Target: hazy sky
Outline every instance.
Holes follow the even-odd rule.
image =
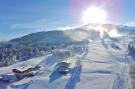
[[[81,22],[82,12],[87,8],[92,5],[97,5],[95,6],[101,7],[105,9],[108,15],[108,20],[115,23],[128,23],[132,25],[134,25],[135,21],[135,11],[134,13],[135,7],[135,0],[0,0],[0,40],[10,39],[16,37],[24,35],[30,33],[40,31],[46,31],[54,29],[62,29],[77,25],[82,23]]]

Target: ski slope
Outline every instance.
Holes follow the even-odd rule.
[[[30,59],[26,61],[20,62],[16,64],[6,67],[4,67],[0,68],[0,74],[5,74],[12,73],[11,69],[15,68],[22,69],[26,69],[30,67],[38,65],[42,65],[43,67],[41,71],[35,76],[30,78],[26,78],[22,80],[16,82],[10,83],[5,83],[1,81],[0,82],[0,89],[129,89],[129,85],[128,68],[128,62],[125,58],[125,52],[124,47],[122,42],[118,43],[121,48],[122,49],[116,49],[111,47],[111,40],[107,41],[95,40],[97,41],[92,41],[88,44],[76,45],[71,46],[74,47],[74,46],[82,48],[83,49],[78,49],[81,51],[76,52],[75,55],[67,58],[66,59],[60,55],[49,54],[41,57]],[[55,68],[57,64],[57,63],[61,62],[62,61],[66,61],[71,62],[71,66],[70,67],[71,71],[69,74],[65,75],[61,75],[57,73],[56,74],[57,68]],[[77,67],[76,62],[79,61],[81,65],[81,67]]]

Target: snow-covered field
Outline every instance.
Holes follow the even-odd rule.
[[[77,51],[74,56],[69,57],[65,60],[65,58],[61,57],[61,55],[48,54],[48,55],[36,58],[35,58],[25,61],[6,67],[4,67],[0,68],[0,74],[5,74],[12,73],[11,69],[15,68],[22,69],[38,65],[42,65],[43,67],[36,76],[29,78],[25,78],[19,81],[10,83],[7,83],[0,81],[0,89],[132,89],[131,83],[131,79],[129,76],[129,63],[134,60],[129,60],[132,58],[128,58],[125,56],[126,54],[125,48],[122,40],[118,44],[120,48],[121,49],[118,49],[113,46],[111,46],[112,42],[109,40],[105,40],[104,42],[100,40],[95,40],[97,41],[92,41],[88,44],[78,45],[83,48],[78,50],[80,50],[77,54]],[[66,61],[71,62],[71,66],[70,67],[71,71],[68,75],[63,75],[56,73],[57,69],[56,66],[60,61]],[[77,67],[76,64],[77,61],[79,61],[81,65],[81,67]],[[72,45],[75,46],[77,45]]]

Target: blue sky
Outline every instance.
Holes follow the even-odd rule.
[[[90,6],[90,5],[94,0],[0,0],[0,40],[5,40],[21,36],[31,33],[41,31],[46,31],[54,29],[62,29],[74,26],[80,24],[81,16],[82,13],[84,9]],[[108,0],[108,3],[107,0],[96,0],[94,1],[100,3],[108,12],[110,17],[109,18],[110,21],[118,23],[129,23],[133,25],[135,22],[135,15],[134,11],[135,7],[134,2],[135,4],[135,0]]]

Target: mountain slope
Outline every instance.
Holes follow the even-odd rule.
[[[15,39],[11,40],[8,42],[2,45],[1,44],[0,51],[0,66],[7,66],[15,63],[20,61],[27,60],[31,58],[37,57],[41,56],[45,54],[51,50],[58,48],[62,48],[68,46],[72,44],[77,44],[82,42],[83,41],[88,42],[89,39],[97,39],[99,34],[98,32],[92,31],[85,31],[82,29],[76,29],[72,30],[56,31],[41,32],[29,34],[25,36]]]
[[[3,84],[1,81],[0,85],[4,85],[0,89],[40,89],[38,88],[45,89],[94,89],[127,89],[128,84],[127,77],[128,73],[127,72],[127,59],[126,61],[123,52],[124,54],[124,48],[123,41],[119,42],[119,47],[120,45],[121,50],[113,48],[111,46],[112,41],[110,40],[111,41],[106,40],[103,44],[101,40],[95,40],[95,41],[85,44],[73,45],[67,49],[70,50],[71,54],[75,54],[73,56],[71,55],[65,59],[65,56],[68,54],[62,55],[61,52],[63,53],[66,49],[57,50],[54,50],[58,53],[52,53],[46,56],[44,56],[32,59],[12,65],[8,67],[6,67],[0,68],[0,73],[4,72],[4,74],[9,73],[10,73],[10,69],[15,68],[21,69],[21,67],[25,68],[29,66],[41,65],[45,68],[43,70],[42,68],[42,73],[37,75],[34,77],[30,78],[26,78],[20,81],[11,83],[9,84]],[[54,72],[57,71],[56,66],[61,61],[71,62],[71,67],[70,65],[71,70],[70,74],[63,76],[65,75],[58,74]],[[82,67],[80,68],[76,66],[76,62],[79,60]],[[3,88],[3,87],[7,87],[8,88]]]
[[[87,43],[90,40],[94,40],[99,38],[100,36],[100,32],[93,28],[92,29],[90,24],[87,25],[81,26],[77,28],[69,30],[59,31],[58,30],[56,31],[40,32],[29,34],[25,36],[19,38],[13,39],[8,42],[0,44],[0,66],[7,66],[15,63],[18,62],[32,58],[41,56],[45,54],[51,50],[58,48],[63,48],[73,44],[78,44],[84,41]],[[119,32],[123,35],[134,35],[135,31],[133,27],[121,26],[109,24],[105,24],[102,26],[109,30],[115,27],[118,31]]]
[[[93,36],[92,34],[91,36],[91,32],[97,34],[98,36],[98,33],[90,31],[88,32],[81,30],[75,29],[77,30],[70,30],[58,31],[54,31],[42,32],[34,33],[24,36],[20,38],[14,39],[9,42],[13,43],[11,42],[15,43],[18,42],[16,43],[20,42],[19,43],[27,42],[33,44],[31,43],[36,43],[43,42],[51,44],[60,44],[64,42],[73,42],[80,41],[84,39],[87,39]]]
[[[0,75],[14,75],[11,70],[15,68],[22,70],[39,65],[43,66],[43,69],[34,71],[36,72],[34,77],[25,78],[19,81],[8,83],[4,82],[0,79],[0,89],[40,89],[38,88],[45,89],[100,89],[132,89],[132,86],[130,81],[129,72],[130,67],[128,66],[130,63],[134,63],[134,57],[128,54],[127,46],[130,41],[134,39],[132,36],[130,40],[130,36],[135,34],[127,31],[134,31],[134,28],[129,27],[122,30],[124,28],[119,27],[118,31],[126,35],[115,39],[106,38],[102,41],[99,37],[99,32],[85,27],[80,27],[82,28],[77,28],[73,30],[59,31],[42,32],[30,34],[20,38],[14,39],[10,41],[0,49],[1,53],[0,58],[1,56],[1,62],[8,63],[7,67],[0,67]],[[70,68],[70,73],[66,75],[59,74],[57,69],[57,65],[63,61],[71,63]],[[111,27],[110,24],[106,26]],[[3,59],[2,61],[2,57],[4,57]],[[134,82],[131,83],[134,84]]]

